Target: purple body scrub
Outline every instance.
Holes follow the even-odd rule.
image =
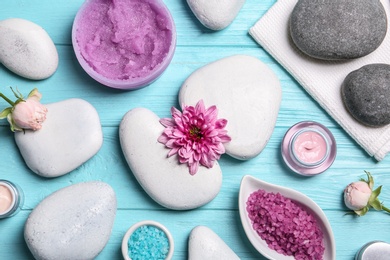
[[[314,216],[308,212],[298,204],[278,193],[267,192],[264,190],[258,190],[250,195],[247,201],[247,208],[248,216],[252,223],[252,227],[262,239],[266,241],[268,247],[284,255],[294,256],[295,259],[303,259],[301,260],[312,259],[318,260],[323,259],[324,250],[323,233]]]
[[[158,77],[165,69],[171,61],[175,47],[176,39],[175,27],[171,15],[162,1],[158,0],[87,0],[78,13],[74,22],[73,35],[73,43],[77,57],[85,71],[98,81],[106,85],[117,88],[138,88],[146,85]],[[120,81],[124,84],[130,83],[131,86],[117,86],[115,81]]]

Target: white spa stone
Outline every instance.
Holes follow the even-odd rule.
[[[222,173],[218,163],[216,161],[214,166],[209,169],[200,165],[198,172],[194,175],[190,175],[187,165],[179,163],[176,155],[167,158],[169,149],[157,141],[158,137],[163,133],[164,127],[160,124],[158,116],[151,111],[145,108],[135,108],[126,113],[121,122],[119,130],[120,143],[127,162],[131,170],[139,183],[150,197],[164,207],[177,210],[187,210],[197,208],[206,204],[216,197],[221,187],[222,181]]]
[[[221,30],[225,28],[232,23],[238,14],[245,2],[245,0],[230,0],[226,1],[216,0],[186,0],[190,8],[199,21],[206,27],[212,30]]]
[[[282,93],[279,80],[273,71],[257,58],[245,55],[234,55],[211,63],[193,72],[182,85],[179,95],[179,102],[181,106],[188,105],[195,106],[200,99],[203,99],[206,107],[216,105],[218,109],[218,118],[224,118],[228,120],[227,126],[225,128],[232,139],[230,142],[224,144],[226,149],[227,154],[238,159],[245,160],[255,157],[264,149],[273,132],[276,122],[280,106]]]
[[[91,181],[72,185],[61,189],[53,193],[40,202],[34,209],[29,216],[26,222],[24,230],[24,237],[28,247],[36,260],[67,259],[94,259],[104,248],[110,237],[116,213],[117,205],[116,196],[114,191],[111,186],[103,182],[97,181]]]
[[[12,18],[6,20],[0,21],[0,63],[1,63],[10,70],[18,75],[29,79],[38,80],[44,79],[50,77],[56,70],[58,66],[58,54],[55,46],[51,38],[43,28],[36,24],[27,20],[16,18]]]
[[[38,175],[45,177],[55,177],[63,175],[70,172],[78,167],[95,155],[99,150],[103,142],[103,135],[99,116],[96,110],[91,104],[84,100],[80,99],[69,99],[63,101],[45,105],[48,110],[46,119],[43,123],[41,129],[36,131],[28,130],[15,132],[15,140],[21,154],[29,168]]]
[[[240,259],[228,245],[213,231],[209,228],[205,226],[196,226],[191,232],[189,237],[188,246],[188,260],[212,260],[216,259],[233,260],[238,260]]]

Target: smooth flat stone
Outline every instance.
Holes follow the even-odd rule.
[[[211,169],[201,166],[195,175],[190,175],[187,165],[179,163],[176,155],[167,158],[169,149],[157,141],[158,137],[163,133],[164,127],[160,124],[158,116],[151,111],[145,108],[136,108],[126,113],[121,122],[119,131],[120,143],[125,157],[130,168],[137,180],[149,196],[158,203],[167,208],[178,210],[184,210],[193,209],[205,205],[217,196],[221,187],[222,181],[222,173],[217,161]]]
[[[369,64],[348,74],[342,85],[341,91],[344,104],[347,109],[356,120],[366,125],[374,127],[378,127],[386,125],[390,123],[390,65],[386,64]]]
[[[213,0],[187,0],[188,5],[198,20],[206,27],[212,30],[221,30],[225,28],[232,23],[238,14],[245,2],[245,0],[231,0],[227,1]]]
[[[29,216],[26,222],[24,230],[24,237],[28,247],[36,260],[63,259],[93,259],[102,251],[109,239],[116,214],[117,203],[114,191],[109,185],[103,182],[96,181],[75,184],[61,189],[53,193],[40,202],[34,209]]]
[[[58,66],[58,54],[55,46],[51,38],[43,28],[36,24],[27,20],[16,18],[12,18],[6,20],[0,21],[0,62],[11,71],[18,75],[29,79],[38,80],[44,79],[50,77],[56,70]]]
[[[70,172],[78,167],[95,155],[99,150],[102,145],[103,137],[99,116],[95,108],[89,103],[81,99],[70,99],[45,105],[48,109],[46,120],[44,121],[41,129],[37,131],[27,130],[23,132],[15,132],[15,141],[28,167],[37,174],[44,177],[55,177],[63,175]]]
[[[206,107],[216,105],[218,109],[218,117],[227,119],[228,122],[225,128],[232,139],[230,142],[224,144],[226,149],[226,153],[233,157],[243,160],[249,159],[258,155],[265,147],[270,138],[275,126],[280,106],[282,93],[280,83],[274,72],[258,59],[252,56],[240,55],[225,58],[211,63],[193,72],[182,85],[179,95],[179,102],[181,106],[188,105],[194,106],[201,99],[203,99]]]
[[[240,259],[226,243],[213,231],[209,228],[204,226],[196,226],[191,232],[189,237],[188,248],[189,252],[188,259],[191,260],[212,260],[216,259],[233,260],[238,260]]]
[[[290,20],[290,30],[292,39],[296,46],[304,53],[315,58],[329,60],[349,59],[362,57],[372,52],[378,48],[382,42],[386,34],[387,28],[387,17],[383,6],[379,0],[356,0],[352,1],[348,0],[320,0],[316,1],[308,0],[299,0],[292,12]]]

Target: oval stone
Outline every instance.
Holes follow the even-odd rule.
[[[0,21],[0,62],[11,71],[21,76],[29,79],[38,80],[44,79],[50,77],[56,70],[58,66],[58,54],[55,46],[50,37],[44,29],[36,24],[27,20],[15,18]]]
[[[164,207],[177,210],[185,210],[197,208],[206,204],[216,197],[219,192],[222,182],[222,172],[217,161],[212,168],[200,166],[196,175],[190,175],[189,170],[186,164],[180,164],[176,155],[168,157],[169,149],[157,141],[158,137],[163,133],[164,127],[160,124],[158,116],[151,111],[145,108],[136,108],[126,113],[121,122],[119,130],[120,143],[127,162],[131,170],[139,183],[151,198]]]
[[[291,37],[296,46],[304,53],[315,58],[327,60],[334,60],[358,58],[366,55],[372,52],[378,48],[384,39],[387,29],[387,17],[383,6],[379,0],[336,0],[299,0],[293,10],[290,19],[290,29]]]
[[[188,260],[212,260],[216,259],[231,260],[238,260],[240,259],[234,252],[214,231],[209,228],[205,226],[196,226],[191,232],[189,237],[188,246]]]
[[[103,135],[99,116],[96,110],[91,104],[84,100],[80,99],[69,99],[63,101],[45,105],[48,110],[46,119],[43,123],[41,129],[36,131],[28,130],[21,132],[15,132],[15,141],[28,167],[37,174],[43,177],[55,177],[63,175],[72,171],[84,163],[96,154],[101,148],[103,141]]]
[[[224,144],[226,149],[226,153],[233,157],[243,160],[249,159],[258,155],[265,147],[273,132],[276,122],[280,106],[282,93],[280,83],[274,72],[258,59],[254,57],[245,55],[235,55],[211,63],[193,72],[182,85],[179,95],[179,101],[182,108],[185,105],[195,106],[198,101],[203,99],[206,107],[216,105],[218,109],[218,117],[227,119],[228,122],[225,128],[232,139],[230,142]]]
[[[245,0],[232,0],[226,1],[204,0],[187,0],[188,5],[198,20],[206,27],[212,30],[221,30],[225,28],[231,24],[238,14],[245,2]]]
[[[34,209],[29,216],[26,222],[24,230],[24,237],[28,247],[36,260],[65,259],[93,259],[102,251],[109,239],[112,229],[116,213],[117,204],[114,190],[107,183],[96,181],[75,184],[61,189],[53,193],[40,202]]]
[[[370,64],[362,67],[348,74],[343,83],[341,88],[342,98],[346,108],[356,120],[368,126],[377,127],[383,126],[390,123],[390,65],[386,64]]]

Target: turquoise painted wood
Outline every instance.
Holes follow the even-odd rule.
[[[41,81],[30,81],[16,76],[0,65],[0,91],[10,94],[8,86],[18,87],[24,94],[36,86],[43,94],[42,103],[55,102],[74,97],[85,99],[96,108],[100,116],[104,134],[104,142],[100,151],[86,163],[67,175],[53,179],[46,179],[38,176],[29,170],[22,159],[6,121],[0,121],[0,178],[10,180],[20,185],[25,192],[25,203],[21,212],[12,218],[0,220],[0,260],[14,260],[33,259],[23,239],[23,226],[30,212],[42,199],[60,188],[83,181],[98,180],[107,182],[115,189],[118,201],[118,210],[110,240],[97,259],[121,259],[120,246],[122,238],[128,228],[136,222],[149,219],[161,222],[171,231],[175,241],[174,259],[187,259],[189,233],[196,225],[206,225],[212,229],[243,259],[264,259],[250,244],[243,231],[239,217],[237,200],[241,178],[247,173],[265,181],[295,189],[309,196],[323,209],[331,224],[336,240],[338,260],[352,260],[354,255],[363,244],[372,240],[390,241],[390,215],[383,212],[370,211],[364,218],[348,215],[342,199],[343,190],[349,183],[365,177],[364,170],[370,171],[373,175],[377,185],[383,185],[381,199],[385,205],[390,205],[390,157],[378,163],[367,155],[340,127],[303,89],[284,69],[249,36],[248,30],[277,0],[247,0],[237,18],[227,29],[217,32],[208,31],[197,21],[184,0],[165,0],[175,20],[177,28],[177,49],[171,64],[161,78],[148,87],[134,91],[119,91],[102,86],[93,80],[82,70],[75,57],[71,43],[71,31],[72,21],[83,0],[2,0],[0,6],[0,19],[16,17],[30,20],[44,27],[55,43],[59,53],[60,63],[57,71],[51,78]],[[245,54],[257,57],[269,66],[278,76],[282,84],[283,94],[281,107],[274,133],[262,153],[254,159],[242,162],[224,155],[219,162],[223,171],[223,183],[220,193],[213,201],[201,208],[189,211],[174,211],[163,208],[150,199],[137,182],[127,165],[121,151],[118,134],[118,126],[123,115],[129,110],[136,107],[146,107],[161,117],[168,117],[171,106],[178,106],[177,95],[182,82],[195,70],[210,62],[235,54]],[[280,144],[284,134],[291,125],[303,120],[315,120],[327,126],[333,133],[337,142],[337,157],[331,168],[321,175],[309,178],[300,177],[288,170],[283,164],[280,154]],[[5,107],[6,103],[0,100],[0,106]]]

